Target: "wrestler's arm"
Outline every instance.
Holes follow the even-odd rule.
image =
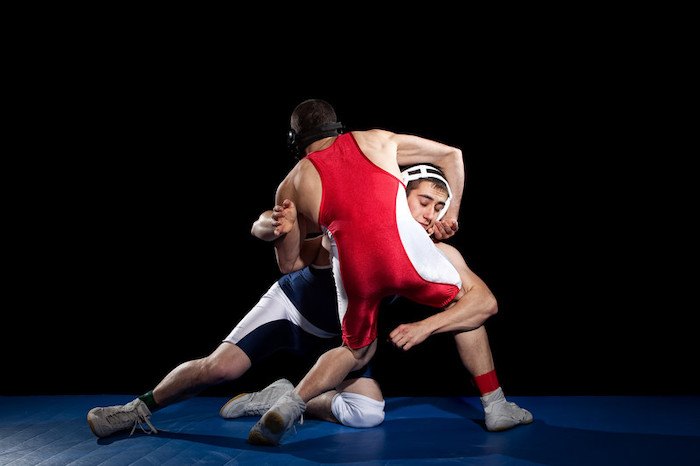
[[[462,283],[462,291],[457,301],[449,306],[443,311],[437,313],[421,321],[400,325],[390,333],[389,338],[396,346],[407,350],[422,342],[432,334],[453,331],[461,331],[472,330],[479,327],[491,316],[497,313],[497,301],[488,287],[475,273],[470,270],[459,251],[453,247],[444,243],[435,244],[442,250],[459,273]]]
[[[397,162],[399,166],[404,166],[422,163],[430,163],[440,168],[445,175],[453,193],[453,197],[443,220],[448,222],[457,221],[465,182],[465,170],[463,157],[460,149],[435,141],[411,135],[393,133],[384,131],[384,135],[397,146]]]
[[[299,195],[297,187],[302,180],[300,168],[303,164],[303,160],[292,170],[279,186],[276,195],[276,207],[272,210],[278,209],[279,215],[275,217],[275,211],[272,216],[279,221],[279,225],[275,228],[275,234],[279,236],[273,241],[278,265],[281,273],[288,273],[301,268],[305,266],[308,259],[307,255],[303,253],[304,240],[308,229],[308,222],[305,217],[297,212],[295,204]],[[291,212],[295,215],[285,215]]]
[[[294,263],[287,268],[288,272],[296,271],[315,262],[321,248],[322,236],[318,236],[312,238],[306,239],[302,242],[300,253],[297,259],[292,262]],[[279,252],[276,254],[279,256]],[[278,266],[279,264],[279,259],[278,260]]]
[[[252,235],[264,241],[273,241],[279,237],[274,233],[278,223],[272,218],[273,210],[267,210],[260,214],[259,218],[253,223],[251,230]]]
[[[250,233],[256,237],[265,241],[273,241],[278,239],[281,233],[275,233],[276,229],[281,226],[283,222],[290,220],[289,213],[284,214],[281,208],[281,212],[284,217],[284,221],[275,220],[273,210],[268,210],[262,213],[254,223]],[[305,239],[301,245],[298,261],[294,261],[294,265],[288,266],[287,268],[291,267],[291,271],[298,270],[315,262],[320,251],[321,247],[322,237],[317,235],[316,237]],[[279,252],[275,251],[278,258],[279,258]],[[293,214],[297,215],[295,209]],[[290,256],[294,253],[288,252]],[[293,221],[297,221],[295,216]],[[274,206],[277,208],[282,206]]]

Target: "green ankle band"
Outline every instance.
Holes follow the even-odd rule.
[[[145,403],[151,412],[152,412],[157,409],[158,409],[158,406],[154,399],[153,395],[153,391],[150,391],[138,397],[141,400]]]

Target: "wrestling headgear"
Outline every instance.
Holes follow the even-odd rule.
[[[442,181],[446,185],[448,196],[443,207],[438,215],[437,219],[438,221],[442,219],[446,213],[452,198],[452,192],[448,182],[444,177],[442,173],[438,168],[428,165],[414,165],[402,171],[402,178],[405,185],[414,180],[432,178]]]
[[[307,146],[316,141],[323,138],[337,136],[343,133],[345,128],[341,122],[335,122],[319,126],[298,134],[292,129],[290,129],[288,134],[287,143],[289,149],[295,157],[299,157]]]

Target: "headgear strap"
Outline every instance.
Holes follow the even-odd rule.
[[[344,131],[344,125],[340,122],[333,122],[316,127],[302,133],[297,133],[292,129],[289,130],[288,137],[288,147],[294,152],[295,156],[299,156],[306,147],[316,141],[328,137],[333,137],[339,135]]]

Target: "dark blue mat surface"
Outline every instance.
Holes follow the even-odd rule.
[[[91,407],[127,403],[133,396],[92,395],[87,396],[0,396],[0,465],[193,465],[283,464],[289,466],[307,464],[409,465],[420,464],[529,465],[699,465],[700,461],[700,397],[513,397],[509,398],[533,412],[535,423],[504,432],[491,434],[483,429],[483,415],[478,398],[391,398],[387,400],[385,422],[376,429],[355,429],[307,418],[279,447],[255,447],[245,441],[256,417],[227,420],[218,417],[218,410],[226,398],[198,397],[164,409],[153,415],[152,422],[161,431],[158,435],[134,434],[99,440],[93,436],[84,418]]]

